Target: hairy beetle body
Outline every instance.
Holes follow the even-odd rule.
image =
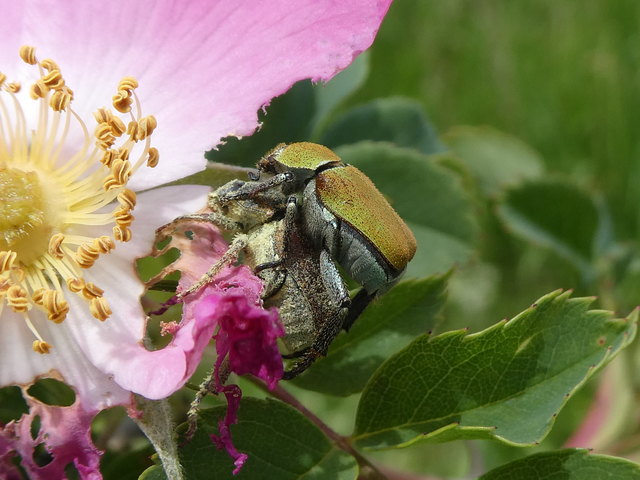
[[[230,230],[247,232],[243,241],[230,248],[246,249],[247,261],[265,281],[267,291],[265,301],[278,306],[287,332],[286,345],[300,361],[285,373],[285,378],[291,378],[302,372],[320,355],[325,355],[331,342],[341,329],[348,330],[371,300],[397,283],[416,250],[415,238],[410,230],[367,176],[355,167],[344,164],[336,154],[324,146],[308,143],[280,144],[265,155],[258,163],[258,174],[250,174],[250,182],[232,181],[210,194],[209,204],[214,211],[209,220]],[[338,263],[350,277],[363,287],[352,300],[334,262]]]
[[[277,306],[286,335],[281,339],[288,358],[298,359],[283,377],[290,379],[304,371],[319,355],[325,355],[332,340],[342,328],[350,302],[348,292],[335,265],[327,252],[318,250],[290,215],[283,213],[287,208],[286,197],[276,191],[266,190],[251,196],[246,195],[246,191],[254,191],[257,182],[234,180],[220,187],[209,195],[209,205],[212,213],[181,216],[162,229],[165,233],[182,222],[203,221],[211,223],[235,234],[228,251],[209,271],[200,281],[190,287],[187,294],[214,280],[217,272],[227,264],[236,260],[240,254],[244,254],[243,263],[253,268],[264,284],[263,299],[265,307]],[[228,199],[235,194],[234,200]]]

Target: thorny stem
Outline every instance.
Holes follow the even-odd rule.
[[[358,462],[361,467],[359,478],[369,480],[387,480],[389,479],[367,459],[354,449],[347,439],[333,430],[318,417],[301,403],[294,396],[279,385],[270,391],[261,380],[251,376],[247,376],[253,383],[276,398],[290,405],[299,411],[315,424],[319,429],[341,449],[352,455]]]
[[[196,433],[199,407],[201,402],[208,393],[218,394],[215,389],[216,381],[216,370],[214,367],[199,386],[199,387],[195,397],[191,404],[187,414],[187,420],[188,428],[185,437],[189,442]],[[225,383],[231,372],[227,356],[220,365],[219,371],[217,372],[220,383]]]

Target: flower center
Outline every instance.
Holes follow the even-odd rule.
[[[53,347],[38,334],[37,324],[45,318],[55,323],[63,322],[70,310],[66,295],[71,292],[85,301],[91,314],[100,321],[108,319],[111,311],[101,288],[85,280],[83,271],[92,268],[100,255],[109,253],[118,241],[130,241],[136,195],[125,186],[141,165],[156,166],[159,152],[150,146],[150,136],[157,125],[154,116],[143,117],[135,92],[137,81],[127,76],[120,82],[112,103],[115,110],[100,108],[93,114],[97,123],[92,136],[84,120],[70,107],[75,93],[67,86],[60,69],[53,60],[37,60],[33,47],[21,47],[20,54],[22,61],[38,69],[39,77],[29,90],[31,100],[38,103],[37,114],[30,116],[22,108],[19,83],[6,83],[6,76],[0,73],[0,221],[0,312],[7,306],[22,317],[35,336],[33,351],[46,354]],[[102,234],[106,225],[112,225],[112,236]]]
[[[12,250],[16,252],[22,263],[29,264],[39,256],[46,252],[51,229],[49,219],[51,215],[45,208],[45,200],[38,176],[35,172],[28,172],[15,168],[0,167],[0,251]]]

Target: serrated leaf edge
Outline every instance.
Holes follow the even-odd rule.
[[[464,341],[492,331],[498,328],[506,328],[511,324],[518,321],[539,306],[552,301],[561,301],[574,303],[579,302],[589,305],[594,301],[596,297],[584,297],[570,298],[571,290],[564,291],[560,289],[545,295],[510,320],[502,320],[480,332],[466,335],[465,329],[447,332],[428,339],[432,341],[451,336],[465,335]],[[497,434],[492,437],[510,446],[534,446],[544,439],[554,425],[557,414],[566,404],[569,399],[594,373],[607,364],[612,355],[613,346],[605,346],[605,353],[596,366],[592,365],[581,381],[565,394],[564,399],[552,416],[548,425],[540,439],[530,443],[521,443],[513,442]],[[444,432],[458,427],[465,431],[476,431],[495,430],[495,427],[487,427],[461,426],[454,422],[426,434],[419,435],[405,442],[391,446],[377,447],[361,447],[366,451],[384,450],[409,446],[419,441],[429,440]],[[640,307],[636,307],[626,318],[614,319],[613,321],[631,324],[622,334],[624,339],[616,349],[616,353],[630,344],[636,336]],[[388,432],[411,426],[416,426],[423,422],[399,424],[391,428],[382,429],[365,435],[352,435],[351,440],[356,441]],[[609,318],[605,321],[611,321],[615,314],[609,310],[595,309],[584,313],[608,314]],[[371,377],[370,382],[375,379],[377,371],[381,370],[390,359],[387,359]],[[510,397],[500,399],[501,402],[518,396],[514,395]],[[429,419],[430,423],[447,417]],[[484,404],[476,408],[483,408],[492,404]],[[477,409],[473,408],[464,411],[468,412]]]

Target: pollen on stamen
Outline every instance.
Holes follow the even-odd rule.
[[[112,100],[112,104],[115,109],[121,113],[126,113],[130,112],[133,101],[130,94],[124,90],[119,90]]]
[[[115,248],[115,243],[110,237],[106,236],[102,236],[94,239],[94,245],[100,252],[100,253],[104,254],[108,253]]]
[[[82,293],[83,295],[86,299],[90,299],[100,297],[104,294],[104,290],[103,290],[94,284],[92,283],[86,283],[84,288],[83,289]]]
[[[21,89],[21,84],[18,82],[10,82],[5,85],[6,90],[10,93],[19,93]]]
[[[50,72],[43,76],[40,80],[47,88],[51,90],[55,90],[60,89],[65,86],[65,82],[60,71],[58,70],[51,70]]]
[[[114,226],[113,229],[113,233],[116,240],[120,241],[125,243],[131,240],[132,236],[132,233],[130,229],[125,227],[118,226]]]
[[[32,297],[34,302],[42,307],[46,311],[49,320],[57,324],[62,323],[66,318],[66,316],[69,311],[69,306],[61,293],[55,290],[41,288],[34,292]]]
[[[42,354],[48,354],[52,348],[52,346],[48,343],[42,340],[35,340],[32,345],[32,349],[36,352]]]
[[[52,109],[57,112],[66,111],[70,104],[73,99],[73,94],[71,90],[67,89],[57,90],[52,93],[50,99],[49,104]]]
[[[90,300],[90,311],[92,315],[95,318],[101,321],[105,320],[113,313],[108,303],[104,297],[95,297]]]
[[[138,130],[137,128],[135,139],[139,141],[144,139],[151,135],[157,126],[157,122],[154,116],[148,116],[141,119],[138,123]]]
[[[0,274],[10,271],[13,266],[17,256],[16,252],[10,251],[0,251]]]
[[[124,189],[118,196],[117,199],[121,206],[129,209],[130,210],[134,208],[136,204],[136,193],[128,189]]]
[[[81,278],[67,278],[66,283],[68,288],[71,292],[76,293],[83,291],[85,284],[84,280]]]
[[[41,337],[37,330],[37,323],[43,312],[49,321],[61,324],[71,311],[64,293],[77,295],[86,301],[91,314],[100,321],[106,320],[112,313],[103,288],[83,279],[82,270],[96,268],[98,258],[114,250],[116,241],[126,242],[132,239],[131,225],[135,219],[132,211],[136,204],[136,194],[125,187],[141,165],[156,166],[159,156],[157,150],[150,146],[150,136],[158,124],[152,115],[144,116],[136,92],[138,81],[131,77],[125,77],[118,83],[112,105],[115,110],[100,108],[93,113],[96,123],[90,128],[73,109],[74,94],[57,63],[50,59],[39,61],[34,46],[22,46],[18,54],[24,62],[37,68],[40,76],[29,86],[30,98],[39,104],[39,109],[22,109],[21,99],[13,95],[20,91],[22,85],[16,81],[8,82],[6,75],[0,73],[0,104],[5,112],[6,106],[1,95],[14,96],[8,105],[15,108],[15,114],[6,116],[7,127],[15,121],[15,128],[0,129],[0,143],[5,145],[6,155],[0,171],[4,176],[0,185],[0,209],[12,202],[0,215],[0,298],[13,312],[20,313],[35,337],[32,347],[36,353],[48,353],[53,347]],[[69,145],[69,129],[75,129],[84,135],[84,142]],[[113,236],[87,234],[95,226],[101,234],[105,225],[112,225]],[[38,118],[28,118],[26,112],[37,112]],[[24,125],[36,125],[32,131]],[[126,114],[122,119],[118,112]]]
[[[16,312],[26,312],[31,309],[31,303],[28,298],[28,292],[22,286],[18,285],[12,285],[7,289],[6,295],[7,303],[12,310]]]
[[[35,54],[35,48],[32,46],[24,45],[19,48],[19,54],[22,60],[26,63],[32,65],[36,65],[37,61]]]
[[[95,261],[99,258],[100,254],[100,250],[93,245],[93,243],[85,243],[78,248],[76,252],[75,259],[77,263],[80,267],[85,269],[89,268],[94,265]]]
[[[65,254],[62,249],[62,245],[65,239],[64,235],[61,233],[57,233],[51,236],[49,241],[48,252],[50,254],[54,257],[58,259],[63,259]]]
[[[147,166],[151,168],[156,167],[159,161],[159,154],[158,150],[154,147],[150,147],[152,148],[149,148],[149,156],[147,160]]]
[[[117,225],[123,227],[127,227],[131,225],[135,217],[131,214],[129,209],[121,207],[114,212],[114,216],[116,220]]]

